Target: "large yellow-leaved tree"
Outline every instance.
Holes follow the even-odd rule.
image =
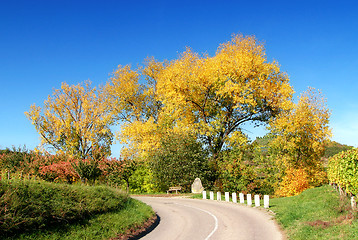
[[[159,75],[157,87],[159,96],[163,104],[164,115],[173,117],[178,126],[184,126],[197,134],[207,146],[214,160],[222,150],[228,146],[239,145],[246,142],[247,138],[243,131],[243,125],[249,122],[256,124],[265,124],[270,119],[282,111],[290,108],[293,90],[289,84],[289,80],[286,74],[280,71],[277,61],[268,62],[265,52],[264,46],[253,37],[234,36],[231,41],[220,45],[214,57],[200,56],[189,49],[176,60],[172,61]]]
[[[60,89],[54,90],[53,94],[49,95],[42,108],[33,104],[30,109],[30,111],[25,113],[28,118],[32,123],[41,137],[42,144],[51,146],[57,151],[66,153],[66,154],[82,158],[91,157],[95,154],[99,153],[103,156],[111,155],[110,149],[113,139],[113,135],[110,129],[111,124],[113,123],[112,112],[108,107],[107,98],[104,94],[102,88],[92,88],[90,82],[88,81],[84,83],[71,86],[63,82]]]
[[[293,90],[289,84],[289,80],[286,74],[280,71],[277,61],[268,61],[265,52],[264,46],[253,37],[234,36],[231,41],[220,45],[214,57],[200,56],[189,49],[180,55],[178,59],[168,62],[158,62],[152,59],[146,62],[145,67],[134,70],[127,66],[119,66],[113,77],[106,86],[106,90],[109,94],[115,110],[115,114],[123,124],[119,136],[124,143],[129,143],[131,147],[144,152],[157,148],[161,137],[169,132],[179,133],[188,132],[197,136],[208,148],[214,160],[225,147],[241,144],[247,140],[242,128],[245,123],[250,122],[256,124],[267,123],[269,119],[282,111],[290,108]]]

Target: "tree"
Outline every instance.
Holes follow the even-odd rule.
[[[282,112],[272,123],[270,127],[272,133],[275,137],[270,143],[271,152],[276,155],[279,160],[278,165],[281,169],[282,173],[286,175],[292,173],[296,169],[297,174],[301,176],[307,176],[309,180],[309,186],[315,186],[321,184],[325,178],[325,174],[323,171],[321,160],[324,154],[324,145],[329,138],[331,133],[328,125],[330,113],[320,92],[315,91],[313,88],[309,88],[306,92],[302,94],[298,102],[290,111]],[[298,186],[297,184],[289,183],[287,178],[285,178],[284,185]],[[295,178],[290,177],[291,181],[295,181]],[[293,192],[297,193],[297,191],[294,190],[285,192]]]
[[[41,136],[42,144],[52,146],[55,150],[84,159],[88,156],[92,156],[96,152],[101,151],[103,155],[110,155],[110,147],[113,140],[113,136],[110,127],[113,122],[112,114],[106,102],[106,97],[102,89],[91,88],[89,81],[84,83],[70,86],[63,82],[60,89],[56,89],[53,93],[44,103],[43,110],[35,104],[31,106],[30,111],[25,113],[36,129]]]
[[[161,143],[159,148],[151,152],[149,156],[149,165],[152,171],[154,177],[158,185],[159,190],[165,191],[172,186],[182,186],[184,191],[190,191],[190,187],[195,178],[200,177],[204,185],[208,186],[211,175],[210,169],[208,163],[206,154],[202,147],[202,144],[196,140],[195,136],[176,134],[171,134],[161,139]]]
[[[128,193],[130,188],[130,178],[136,170],[137,168],[137,164],[134,160],[127,158],[118,160],[114,158],[113,158],[105,162],[107,163],[106,164],[107,178],[110,182],[117,184],[121,182],[123,179],[126,183],[127,194]]]
[[[115,118],[116,122],[121,124],[121,130],[118,136],[122,144],[128,144],[125,150],[132,150],[141,153],[148,151],[156,147],[160,140],[163,131],[158,127],[160,119],[159,115],[162,108],[162,104],[157,95],[157,82],[158,74],[162,71],[167,62],[159,62],[152,58],[145,60],[145,66],[137,69],[133,69],[129,66],[120,66],[114,71],[113,76],[107,83],[105,87],[105,92],[109,99],[109,103]],[[132,152],[128,154],[134,154]]]
[[[292,90],[287,75],[280,70],[277,62],[268,62],[265,54],[264,47],[253,37],[234,36],[231,41],[223,44],[219,47],[214,57],[200,56],[188,49],[176,60],[170,63],[159,75],[157,87],[160,98],[164,105],[163,111],[175,121],[177,127],[188,128],[202,139],[208,148],[213,159],[217,158],[222,150],[229,146],[238,145],[248,140],[242,128],[245,123],[264,124],[271,118],[280,112],[289,108],[291,101]]]
[[[108,91],[117,107],[116,114],[121,121],[125,122],[122,126],[119,136],[124,143],[128,143],[140,151],[147,152],[159,147],[161,138],[169,133],[176,133],[181,134],[192,133],[202,141],[208,149],[213,159],[217,158],[222,150],[230,146],[237,145],[247,141],[247,137],[243,132],[243,124],[250,122],[257,124],[266,124],[271,117],[290,107],[292,91],[287,75],[280,71],[277,61],[268,62],[263,45],[253,37],[234,36],[232,40],[220,46],[215,56],[200,56],[189,49],[176,60],[169,62],[158,62],[152,59],[146,62],[146,67],[133,70],[128,66],[124,67],[120,66],[107,86]],[[142,85],[138,82],[147,80],[147,84]]]

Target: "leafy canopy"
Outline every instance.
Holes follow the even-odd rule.
[[[91,88],[90,82],[71,86],[63,82],[60,89],[54,90],[53,94],[45,100],[43,109],[33,104],[30,109],[30,111],[25,113],[36,129],[41,136],[42,144],[51,146],[57,151],[82,158],[98,154],[99,150],[104,155],[110,155],[110,147],[113,140],[113,135],[110,128],[113,121],[111,112],[108,107],[105,96],[101,88]]]
[[[122,126],[119,136],[123,143],[128,143],[137,151],[147,152],[160,146],[160,138],[169,133],[192,133],[202,140],[214,159],[222,150],[230,146],[238,145],[247,141],[247,137],[243,132],[242,125],[247,122],[252,122],[256,124],[266,123],[271,117],[283,110],[289,109],[293,92],[286,74],[281,72],[277,62],[267,62],[264,46],[253,37],[234,36],[231,41],[220,45],[214,57],[200,56],[189,49],[180,55],[178,59],[168,62],[158,62],[153,59],[147,61],[145,67],[133,70],[128,66],[118,68],[113,77],[106,87],[116,106],[116,114],[121,121],[126,122]],[[139,84],[140,80],[146,80],[147,84]]]

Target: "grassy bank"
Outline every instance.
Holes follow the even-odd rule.
[[[327,185],[322,187],[307,190],[298,196],[273,199],[270,200],[270,210],[276,213],[276,218],[285,231],[289,239],[341,239],[358,239],[358,221],[356,217],[357,213],[350,210],[350,202],[348,198],[340,198],[339,194],[331,187]]]
[[[0,184],[0,233],[1,239],[42,239],[104,239],[114,237],[119,234],[124,233],[129,228],[140,225],[154,214],[150,207],[142,203],[127,197],[128,196],[112,188],[100,186],[93,187],[80,185],[55,184],[43,182],[29,181],[6,181],[2,180]]]

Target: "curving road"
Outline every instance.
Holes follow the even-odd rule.
[[[242,205],[220,201],[178,198],[141,197],[134,197],[137,199],[144,202],[152,207],[157,213],[160,218],[160,223],[154,230],[142,238],[150,240],[167,240],[182,239],[197,240],[201,239],[224,240],[237,239],[242,240],[247,239],[251,240],[256,239],[275,240],[284,238],[277,225],[270,215],[266,211]]]

